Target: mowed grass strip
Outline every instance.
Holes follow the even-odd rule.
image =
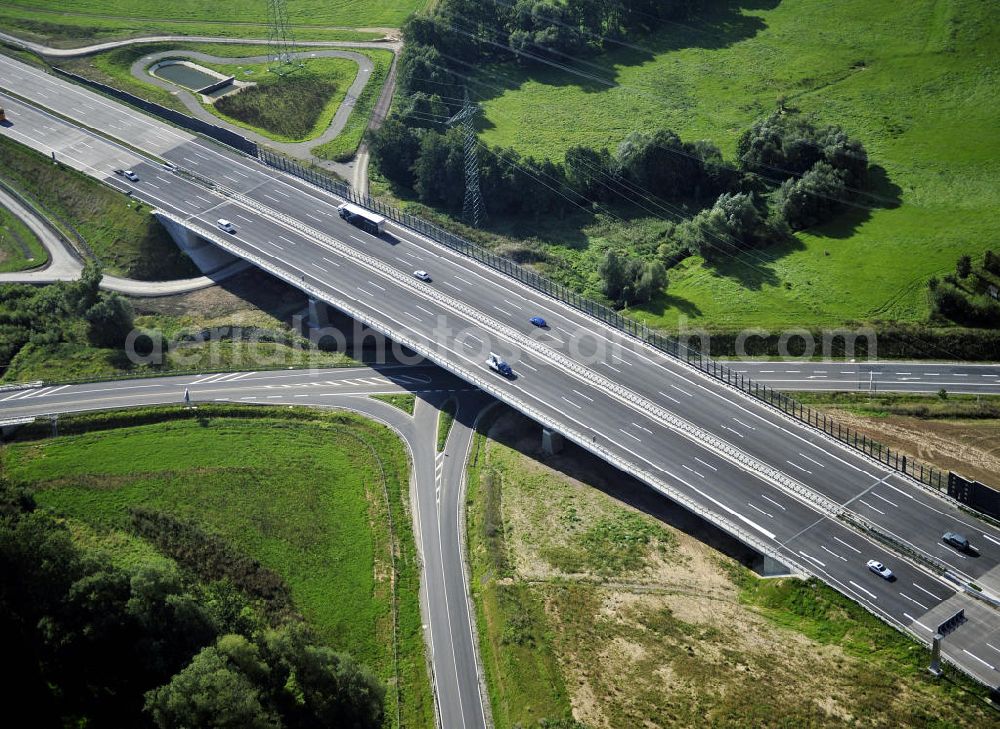
[[[35,234],[17,217],[4,207],[0,207],[0,273],[18,271],[39,267],[48,262],[48,254]]]
[[[77,171],[61,165],[56,165],[47,157],[5,137],[0,137],[0,176],[11,185],[77,229],[103,264],[107,273],[145,280],[167,280],[198,275],[198,269],[180,250],[157,220],[149,212],[149,208],[132,203],[126,196]]]
[[[671,272],[668,294],[637,313],[652,324],[675,328],[683,319],[712,328],[822,326],[854,320],[923,321],[929,313],[924,284],[929,277],[949,271],[962,252],[977,256],[1000,240],[995,221],[997,193],[1000,188],[1000,148],[995,130],[1000,110],[995,59],[1000,55],[1000,21],[995,4],[984,0],[933,1],[845,0],[833,4],[801,0],[750,4],[718,0],[703,3],[689,22],[668,25],[653,36],[588,61],[583,71],[606,79],[611,86],[545,66],[490,68],[475,86],[484,110],[483,142],[513,146],[523,154],[560,159],[572,144],[614,148],[630,131],[669,127],[686,139],[710,139],[732,160],[741,131],[775,108],[777,98],[824,123],[836,123],[865,144],[876,170],[873,189],[842,217],[798,236],[799,244],[738,256],[725,265],[709,267],[696,257]],[[600,229],[583,231],[591,248],[603,243]],[[567,258],[582,255],[566,246]]]
[[[361,52],[374,62],[374,69],[341,133],[327,143],[314,147],[311,151],[315,156],[336,161],[345,161],[354,156],[367,128],[375,105],[381,93],[393,61],[393,55],[391,51],[367,50]]]
[[[127,531],[129,506],[141,506],[163,511],[219,536],[280,575],[290,587],[295,605],[327,644],[350,653],[369,666],[383,682],[389,683],[387,716],[395,717],[390,547],[396,552],[400,656],[402,726],[433,727],[433,705],[426,673],[418,603],[418,567],[407,508],[408,461],[402,444],[389,429],[349,413],[324,414],[308,410],[206,405],[192,411],[164,407],[61,419],[62,437],[11,444],[3,450],[9,477],[34,489],[38,503],[85,525],[91,539],[113,546],[113,535]],[[136,550],[130,539],[118,539],[132,555]],[[390,535],[389,511],[395,533]]]

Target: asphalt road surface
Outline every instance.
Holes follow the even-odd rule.
[[[750,544],[806,573],[816,575],[894,625],[926,641],[925,625],[943,612],[964,607],[971,616],[981,605],[958,587],[974,581],[988,594],[1000,594],[1000,531],[895,472],[679,362],[634,341],[575,310],[395,225],[381,238],[371,237],[339,219],[332,196],[11,59],[0,58],[0,85],[72,119],[80,120],[127,144],[216,181],[225,191],[167,171],[128,148],[5,97],[13,124],[0,131],[122,189],[127,184],[110,174],[111,168],[129,165],[141,178],[126,189],[229,250],[430,356],[434,361],[642,480]],[[944,655],[991,686],[1000,684],[1000,620],[989,610],[948,637]],[[922,557],[913,563],[848,526],[842,516],[864,521]],[[942,532],[963,531],[980,550],[977,556],[962,555],[940,543]],[[483,363],[489,350],[499,353],[512,363],[516,377],[503,380]],[[881,559],[897,572],[897,582],[888,583],[865,569],[869,558]],[[228,218],[238,227],[235,236],[214,232],[217,218]],[[929,560],[954,576],[950,581],[921,565]],[[533,315],[544,316],[551,328],[536,329],[526,320]],[[431,272],[432,283],[417,282],[411,275],[417,268]]]

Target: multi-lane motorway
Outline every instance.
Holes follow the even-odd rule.
[[[629,472],[761,550],[826,581],[894,625],[927,641],[927,625],[962,607],[971,619],[946,640],[945,656],[990,685],[1000,684],[1000,615],[961,591],[958,585],[974,581],[988,593],[1000,594],[1000,531],[892,471],[683,364],[630,339],[583,314],[395,225],[382,239],[366,235],[338,218],[332,196],[16,61],[0,57],[0,86],[114,137],[129,148],[9,97],[2,99],[14,123],[0,132],[121,188],[124,183],[109,172],[114,167],[131,166],[141,177],[128,191],[238,255],[408,344],[439,364]],[[888,536],[955,576],[950,581],[863,536],[844,522],[844,514]],[[963,530],[981,551],[974,558],[940,544],[942,532]],[[488,351],[497,351],[511,361],[517,377],[506,381],[488,370],[483,362]],[[864,561],[878,558],[895,569],[899,579],[889,583],[867,571]],[[222,189],[161,169],[151,155],[215,181]],[[233,220],[238,232],[229,236],[214,229],[217,218]],[[424,284],[411,277],[414,269],[429,270],[434,281]],[[527,320],[532,315],[544,316],[551,328],[535,329]]]
[[[860,361],[822,361],[800,360],[770,361],[739,360],[728,363],[736,372],[780,390],[837,391],[849,391],[866,393],[897,392],[936,393],[943,389],[950,393],[982,395],[1000,395],[1000,366],[993,364],[977,364],[954,362]]]

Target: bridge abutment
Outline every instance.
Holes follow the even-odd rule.
[[[202,239],[186,227],[162,215],[154,209],[153,214],[165,228],[175,242],[191,259],[202,273],[207,275],[219,270],[237,260],[237,257]]]

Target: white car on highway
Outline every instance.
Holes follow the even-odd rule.
[[[894,575],[892,571],[882,563],[876,560],[868,560],[867,565],[868,569],[879,576],[888,581],[892,581],[894,579]]]
[[[222,230],[227,233],[232,234],[236,234],[236,229],[234,225],[229,221],[225,219],[217,219],[217,226]]]
[[[133,182],[137,182],[139,179],[138,175],[134,171],[130,170],[125,170],[123,173],[124,177]]]

